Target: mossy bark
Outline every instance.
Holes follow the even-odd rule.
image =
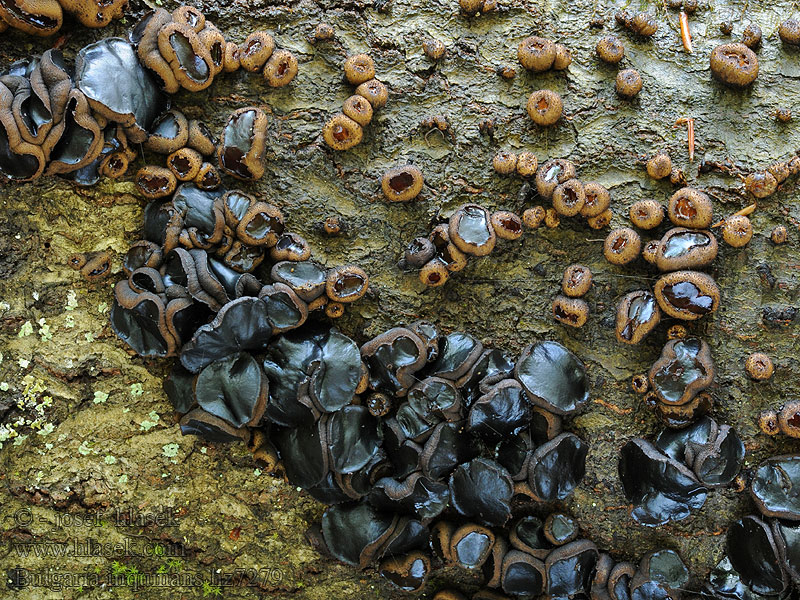
[[[371,275],[371,291],[337,325],[361,341],[391,326],[424,317],[446,330],[465,329],[489,344],[516,352],[540,338],[559,340],[586,360],[593,384],[591,403],[567,427],[592,443],[586,479],[571,499],[560,506],[578,518],[582,533],[618,559],[631,559],[657,547],[677,548],[699,579],[721,558],[727,523],[756,509],[745,492],[713,491],[703,509],[681,523],[652,530],[633,524],[615,471],[620,446],[630,437],[655,435],[661,425],[628,384],[632,375],[646,371],[659,354],[668,322],[639,347],[620,347],[612,335],[614,307],[621,295],[652,283],[655,273],[642,265],[614,268],[602,259],[602,233],[589,229],[582,220],[563,219],[559,227],[528,232],[521,241],[502,243],[489,257],[473,260],[442,289],[427,289],[395,265],[406,243],[465,201],[522,212],[519,178],[494,174],[490,160],[498,150],[533,150],[539,158],[570,157],[583,180],[597,180],[611,189],[615,227],[627,224],[627,208],[638,199],[667,200],[672,186],[647,179],[639,158],[666,149],[691,182],[712,193],[716,215],[723,216],[752,203],[738,178],[718,173],[697,175],[700,160],[730,160],[748,172],[790,155],[800,146],[796,125],[778,123],[771,112],[799,104],[800,53],[781,45],[776,26],[794,10],[793,2],[715,2],[690,17],[695,53],[682,52],[675,12],[666,13],[661,2],[641,6],[657,13],[660,29],[652,39],[637,39],[614,24],[615,3],[502,0],[497,12],[469,19],[460,14],[455,0],[301,1],[281,3],[241,1],[200,6],[229,38],[241,42],[251,30],[264,28],[301,59],[300,74],[290,86],[274,91],[256,74],[223,75],[205,93],[177,95],[173,105],[218,130],[232,110],[254,103],[271,116],[266,177],[244,188],[282,207],[289,227],[307,237],[321,263],[360,263]],[[295,488],[258,470],[243,445],[215,446],[180,434],[160,386],[167,364],[135,357],[114,337],[107,322],[113,282],[121,277],[120,257],[138,237],[144,204],[129,179],[82,189],[50,177],[28,185],[0,185],[0,423],[14,424],[19,434],[0,449],[0,573],[20,566],[33,584],[15,593],[0,586],[8,598],[210,598],[218,585],[225,598],[285,597],[309,599],[388,598],[396,596],[371,570],[364,573],[321,559],[302,539],[306,526],[321,515],[322,507]],[[790,180],[751,215],[756,233],[748,248],[722,247],[712,271],[724,294],[720,312],[688,327],[710,343],[717,365],[714,417],[735,427],[746,441],[748,470],[768,455],[797,450],[798,444],[758,434],[756,414],[795,396],[800,384],[797,323],[763,319],[764,310],[796,308],[800,281],[796,181]],[[362,144],[347,153],[331,153],[321,141],[321,126],[352,92],[340,70],[345,56],[368,51],[392,95],[367,129]],[[762,26],[761,73],[751,89],[735,92],[712,82],[707,59],[714,45],[732,40],[717,29],[722,20],[733,20],[735,40],[750,19]],[[564,268],[575,261],[589,266],[595,274],[589,324],[577,331],[555,324],[548,314]],[[568,71],[529,75],[516,62],[516,43],[533,32],[560,41],[572,49],[574,60]],[[624,63],[641,71],[645,87],[635,101],[621,101],[614,92],[615,68],[600,63],[593,53],[597,38],[614,30],[626,44]],[[379,178],[387,168],[409,161],[422,168],[427,183],[418,201],[391,205],[381,198]],[[564,97],[565,117],[553,128],[535,128],[523,110],[528,94],[538,88],[554,89]],[[72,252],[114,252],[114,278],[91,286],[66,265]],[[70,59],[82,45],[106,35],[122,35],[145,7],[137,3],[125,22],[94,32],[67,22],[65,52]],[[51,47],[53,42],[5,32],[0,40],[0,66]],[[755,384],[744,376],[744,357],[759,349],[774,359],[777,373],[769,382]],[[346,236],[326,238],[316,226],[329,215],[338,215],[350,225]],[[673,126],[680,117],[694,117],[697,145],[695,163],[688,162],[685,128]],[[435,64],[422,53],[422,41],[430,35],[446,43],[447,57]],[[336,40],[313,44],[308,40],[320,21],[334,26]],[[446,115],[453,136],[420,127],[423,119]],[[469,586],[476,580],[450,570],[438,574],[429,591],[454,578]],[[779,223],[789,227],[789,243],[774,247],[768,234]],[[159,568],[176,577],[166,590],[149,584]],[[75,556],[89,539],[111,544],[91,556]],[[143,527],[135,521],[168,510],[168,521]],[[503,64],[517,68],[517,77],[506,81],[494,72]],[[69,522],[67,515],[100,516],[104,524]],[[483,120],[494,121],[493,138],[478,131]],[[236,585],[236,574],[256,574],[250,585]],[[591,17],[606,17],[603,29],[589,28]],[[63,591],[33,585],[53,584],[61,577]],[[115,511],[135,517],[126,527]],[[58,543],[74,545],[61,556]]]

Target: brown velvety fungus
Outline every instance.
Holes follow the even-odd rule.
[[[694,271],[676,271],[662,276],[655,282],[654,293],[661,309],[668,315],[675,318],[686,320],[695,320],[717,310],[720,300],[720,293],[719,288],[712,277],[705,273]]]
[[[204,14],[196,8],[186,5],[182,5],[172,12],[172,18],[175,22],[186,24],[196,32],[198,33],[204,29],[206,25],[206,19]]]
[[[546,215],[545,209],[541,206],[537,205],[524,211],[522,216],[523,224],[530,229],[535,229],[539,227],[544,220]]]
[[[742,43],[752,50],[756,49],[761,45],[762,39],[762,30],[756,23],[750,22],[742,33]]]
[[[694,188],[686,187],[677,191],[671,196],[668,208],[668,215],[671,221],[677,226],[695,229],[708,229],[712,223],[713,213],[713,207],[710,199],[706,194]]]
[[[343,66],[346,80],[353,85],[359,85],[375,78],[375,67],[373,59],[368,55],[364,53],[348,57]]]
[[[618,228],[609,233],[604,243],[603,253],[607,261],[616,265],[624,265],[629,263],[636,259],[639,255],[641,250],[641,239],[638,233],[630,228]]]
[[[5,0],[0,3],[0,23],[6,23],[27,34],[39,36],[50,36],[59,30],[63,21],[63,9],[56,0]]]
[[[309,244],[303,237],[298,234],[290,232],[286,232],[279,237],[276,244],[270,248],[270,257],[273,261],[278,262],[287,260],[292,261],[304,261],[309,259],[311,255],[311,249]]]
[[[263,68],[268,59],[272,56],[275,49],[275,42],[272,36],[268,33],[264,31],[256,31],[249,34],[242,44],[238,47],[238,58],[240,66],[245,70],[251,72],[258,72]]]
[[[421,267],[419,273],[420,282],[430,287],[438,287],[444,285],[447,281],[449,277],[449,272],[445,263],[440,257],[435,257]]]
[[[555,58],[552,67],[555,70],[566,70],[572,62],[572,56],[570,50],[563,45],[556,43],[555,46]]]
[[[225,61],[225,50],[227,43],[222,33],[214,25],[210,24],[198,34],[200,41],[208,50],[211,60],[211,65],[212,77],[224,71]]]
[[[787,228],[783,225],[777,225],[772,231],[770,235],[770,239],[774,244],[779,245],[785,243],[787,240]]]
[[[203,122],[195,119],[188,121],[188,136],[187,145],[191,148],[199,152],[204,156],[209,156],[214,154],[216,150],[216,141],[213,135]]]
[[[624,45],[616,36],[611,35],[601,38],[598,42],[595,49],[598,56],[601,60],[610,64],[617,64],[624,58]]]
[[[474,16],[480,12],[483,8],[484,0],[459,0],[459,6],[462,12],[468,16]]]
[[[439,60],[444,56],[446,49],[444,43],[437,39],[429,38],[423,42],[423,50],[428,57],[432,60]]]
[[[745,189],[757,198],[764,198],[769,196],[776,191],[778,182],[773,174],[768,171],[749,173],[745,179]]]
[[[342,113],[337,113],[323,126],[323,138],[327,145],[333,149],[339,151],[345,151],[352,148],[361,142],[363,135],[363,130],[360,125]]]
[[[574,165],[571,161],[564,159],[551,159],[539,165],[537,170],[535,180],[537,191],[542,198],[551,199],[554,191],[557,186],[576,177],[576,170]]]
[[[630,293],[623,297],[617,308],[615,330],[617,342],[634,345],[639,343],[659,324],[661,317],[661,313],[655,298],[652,293],[646,290],[639,290]]]
[[[544,222],[546,227],[551,228],[557,228],[560,224],[560,215],[554,208],[550,208],[545,211],[545,215]]]
[[[596,216],[587,218],[587,224],[593,229],[599,230],[609,226],[613,218],[612,210],[608,209]]]
[[[525,178],[535,176],[538,166],[538,158],[531,152],[525,151],[517,154],[516,168],[517,174]]]
[[[655,264],[657,260],[658,252],[660,245],[660,240],[650,240],[643,246],[642,251],[642,256],[644,260],[650,264]]]
[[[661,204],[655,200],[641,200],[634,203],[629,210],[629,217],[634,226],[642,229],[649,230],[659,226],[664,218],[664,210]]]
[[[174,152],[167,157],[167,166],[172,172],[178,180],[183,182],[192,181],[197,177],[203,163],[203,158],[201,154],[195,150],[184,147]]]
[[[499,174],[506,175],[513,173],[516,169],[518,158],[516,154],[509,152],[499,152],[493,157],[492,162],[493,169]]]
[[[370,102],[370,103],[375,111],[385,106],[388,100],[388,89],[383,83],[376,79],[372,79],[361,84],[356,88],[355,93],[364,97]]]
[[[88,255],[85,263],[80,269],[81,275],[88,281],[93,283],[101,281],[108,278],[112,273],[112,260],[109,252],[99,252]]]
[[[672,163],[671,159],[667,153],[663,151],[659,151],[648,160],[646,164],[646,169],[649,176],[654,179],[659,180],[663,179],[669,176],[672,171]]]
[[[523,67],[531,71],[539,73],[549,70],[552,66],[556,57],[556,46],[551,40],[536,36],[531,36],[522,40],[518,45],[518,60]]]
[[[373,110],[371,104],[362,96],[355,94],[346,99],[343,104],[342,111],[345,115],[353,120],[363,127],[369,124],[373,115]]]
[[[327,300],[329,301],[325,303],[324,310],[326,316],[333,319],[342,317],[345,311],[345,307],[344,303]]]
[[[261,178],[265,172],[264,159],[264,154],[266,147],[267,115],[261,109],[254,107],[247,107],[236,110],[232,113],[223,129],[220,143],[217,150],[219,166],[226,173],[238,179],[249,180],[256,180]]]
[[[768,355],[760,352],[756,352],[748,356],[745,362],[745,369],[749,377],[754,380],[759,381],[766,380],[772,377],[774,370],[774,364]]]
[[[758,59],[754,52],[744,44],[738,43],[730,43],[717,46],[712,52],[710,58],[710,65],[712,73],[719,81],[733,87],[745,87],[753,83],[758,76],[759,68]]]
[[[177,186],[177,180],[174,174],[167,168],[150,165],[140,168],[135,178],[136,185],[142,195],[149,199],[157,199],[171,195],[175,190]]]
[[[562,279],[561,286],[563,293],[569,297],[580,297],[586,294],[589,290],[592,284],[592,274],[589,268],[580,264],[572,264],[565,269]]]
[[[638,95],[642,88],[643,82],[642,77],[636,69],[629,68],[619,71],[616,77],[615,84],[615,88],[618,95],[627,99],[631,99]]]
[[[795,46],[800,45],[800,21],[793,19],[787,19],[780,24],[778,31],[779,37],[784,44]]]
[[[589,306],[582,298],[571,298],[559,295],[553,300],[552,307],[552,313],[554,318],[560,322],[573,327],[581,327],[586,323],[589,313]]]
[[[228,73],[237,71],[241,66],[239,52],[239,45],[234,42],[227,41],[225,46],[223,60],[223,70]]]
[[[741,215],[734,215],[726,218],[722,226],[722,230],[723,240],[729,245],[736,248],[743,247],[749,243],[753,235],[753,229],[751,221],[747,216]]]
[[[667,331],[667,340],[682,339],[688,336],[688,332],[685,326],[681,324],[673,324]]]
[[[584,189],[585,201],[580,211],[580,215],[586,217],[595,217],[606,211],[610,205],[610,193],[604,186],[596,182],[588,182],[583,185]]]
[[[772,174],[775,179],[777,184],[783,183],[791,174],[790,169],[789,171],[788,163],[781,161],[774,163],[767,167],[767,171]]]
[[[632,377],[631,382],[631,387],[634,392],[640,394],[646,394],[649,390],[649,382],[647,376],[644,374],[637,374]]]
[[[412,165],[405,165],[390,169],[381,177],[381,187],[384,195],[390,202],[407,202],[413,200],[418,196],[422,189],[424,182],[423,174],[418,168]]]
[[[583,185],[576,179],[574,178],[560,184],[554,189],[552,197],[553,208],[562,216],[574,216],[579,214],[584,205],[586,197]]]
[[[102,160],[98,168],[98,172],[102,175],[114,179],[122,178],[127,172],[130,162],[126,153],[124,152],[112,152],[105,156]]]
[[[513,212],[507,211],[496,211],[491,216],[491,224],[498,238],[506,240],[516,240],[523,234],[523,223],[521,218]]]
[[[537,125],[544,126],[550,126],[556,123],[562,115],[563,111],[563,103],[560,95],[551,90],[537,90],[531,94],[527,102],[526,108],[529,116]]]
[[[774,436],[781,432],[781,428],[779,423],[778,414],[775,410],[765,410],[760,413],[758,420],[758,426],[760,431],[770,436]]]
[[[280,210],[273,205],[262,202],[253,202],[241,218],[236,228],[237,238],[243,243],[249,246],[262,246],[270,248],[276,245],[284,230],[284,217]]]
[[[270,87],[276,88],[286,86],[294,79],[298,72],[298,62],[295,56],[287,50],[278,50],[272,54],[264,67],[263,74],[265,79]]]
[[[183,114],[183,113],[177,110],[170,110],[159,117],[153,126],[145,144],[145,148],[151,151],[161,154],[169,154],[185,146],[189,139],[189,122]]]
[[[365,271],[359,267],[354,265],[347,265],[330,269],[327,273],[325,290],[328,297],[332,302],[349,303],[354,302],[363,297],[368,290],[369,279]]]
[[[800,400],[792,400],[783,405],[778,415],[778,423],[782,433],[793,438],[800,438]]]
[[[216,190],[221,184],[221,178],[215,166],[208,162],[204,162],[201,167],[194,181],[195,185],[204,190]]]
[[[708,230],[696,230],[678,227],[668,230],[658,244],[655,259],[655,263],[661,271],[670,271],[690,269],[695,269],[709,265],[716,258],[718,250],[718,243],[715,236]]]
[[[195,31],[187,25],[171,21],[158,32],[158,49],[162,57],[168,63],[177,82],[187,91],[196,92],[205,89],[212,83],[214,66],[209,50],[202,42]]]
[[[491,223],[491,217],[487,210],[476,204],[467,204],[458,208],[451,216],[449,220],[448,231],[450,241],[463,253],[478,256],[485,256],[493,250],[496,242],[496,235]]]

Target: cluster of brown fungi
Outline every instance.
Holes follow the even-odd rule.
[[[516,358],[463,332],[448,332],[421,320],[357,342],[329,325],[368,292],[369,278],[356,264],[327,268],[313,261],[307,240],[287,230],[281,209],[259,197],[223,188],[223,175],[250,182],[263,177],[268,115],[257,106],[234,110],[217,139],[204,124],[168,107],[166,93],[204,90],[221,72],[260,72],[271,88],[289,84],[297,73],[297,59],[260,30],[240,44],[230,42],[199,10],[184,5],[171,13],[156,8],[135,25],[128,40],[106,38],[81,50],[72,69],[57,49],[12,65],[0,74],[0,175],[20,183],[47,174],[67,175],[82,185],[126,174],[137,144],[166,157],[166,167],[147,165],[136,174],[136,186],[147,200],[142,239],[131,246],[122,263],[126,278],[116,285],[110,326],[139,356],[176,359],[164,386],[183,431],[209,442],[245,441],[258,462],[329,506],[320,521],[306,532],[310,543],[323,554],[363,569],[373,564],[395,589],[418,593],[436,569],[454,566],[484,576],[473,600],[498,600],[510,596],[613,600],[679,600],[690,577],[674,550],[651,551],[636,564],[617,561],[581,535],[575,518],[552,510],[552,503],[569,497],[584,477],[589,444],[562,426],[589,401],[589,379],[582,361],[558,342],[532,343]],[[710,489],[745,485],[739,474],[746,450],[735,430],[708,417],[715,369],[709,344],[674,324],[658,360],[632,382],[667,427],[654,441],[633,438],[621,450],[618,472],[635,521],[652,527],[683,519],[703,505]],[[656,200],[642,200],[629,207],[630,226],[609,233],[602,251],[611,265],[630,265],[640,256],[661,272],[651,289],[631,290],[617,305],[615,332],[619,343],[638,344],[666,317],[691,322],[718,310],[721,291],[706,271],[719,250],[713,227],[732,248],[746,246],[754,232],[745,209],[713,225],[711,198],[698,188],[680,187],[665,208]],[[467,203],[407,247],[402,264],[416,268],[424,285],[440,287],[472,257],[490,254],[499,240],[517,240],[526,227],[557,226],[561,217],[583,216],[591,228],[602,229],[611,223],[610,192],[599,183],[578,181],[573,162],[553,158],[540,165],[533,152],[501,153],[492,160],[495,171],[528,178],[519,197],[553,202],[549,210],[538,204],[518,214]],[[775,456],[759,465],[748,486],[760,514],[743,517],[727,530],[727,553],[704,585],[711,596],[737,600],[789,597],[800,579],[800,500],[793,488],[800,477],[800,456]],[[356,91],[323,129],[323,140],[336,151],[352,148],[388,95],[368,54],[348,57],[343,70]],[[93,28],[120,16],[125,2],[0,0],[0,32],[11,26],[35,35],[50,35],[59,29],[65,10]],[[756,80],[761,30],[751,23],[742,42],[718,46],[711,55],[711,71],[722,83],[741,88]],[[586,323],[593,275],[587,267],[575,263],[566,269],[551,311],[556,320],[575,328]],[[517,46],[519,64],[534,73],[567,69],[573,58],[565,46],[534,35]],[[423,188],[422,171],[406,164],[385,172],[380,185],[389,202],[413,201]],[[747,191],[761,200],[800,169],[800,157],[743,177]],[[800,401],[789,401],[779,410],[762,412],[759,425],[764,433],[800,437]],[[558,93],[539,89],[527,101],[528,116],[540,126],[556,124],[564,109]],[[73,254],[68,263],[92,282],[108,277],[113,267],[109,253]],[[646,161],[649,176],[683,186],[685,178],[663,151]],[[621,12],[616,22],[640,36],[652,36],[659,28],[651,14]],[[754,352],[744,363],[753,381],[769,380],[775,369],[769,356]],[[595,48],[600,59],[617,65],[625,55],[621,41],[608,35]],[[627,68],[617,75],[617,93],[631,99],[641,90],[641,76]],[[461,11],[470,16],[496,9],[494,0],[460,0]],[[778,30],[784,44],[800,45],[800,24],[789,19]],[[673,227],[645,244],[637,231],[660,228],[666,214]],[[434,61],[445,55],[442,42],[428,40],[425,51]],[[464,600],[463,593],[445,588],[433,600]],[[314,39],[332,39],[333,28],[321,23]],[[770,236],[775,244],[786,242],[786,227],[777,227]]]
[[[371,122],[374,111],[384,107],[388,100],[388,88],[375,77],[376,73],[373,59],[368,54],[358,54],[348,57],[344,64],[345,79],[351,84],[356,86],[355,93],[344,102],[341,113],[337,113],[326,122],[322,132],[325,143],[331,148],[338,151],[344,151],[353,148],[361,142],[363,137],[363,128]]]

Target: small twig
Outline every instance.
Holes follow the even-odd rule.
[[[757,203],[754,203],[732,214],[731,216],[748,216],[754,212],[757,207]],[[721,226],[725,223],[725,219],[711,226],[712,228],[716,228]]]
[[[680,118],[676,120],[675,125],[676,127],[685,124],[687,125],[688,133],[688,143],[689,159],[692,163],[694,158],[695,145],[694,118]]]
[[[683,46],[687,53],[692,54],[692,45],[691,34],[689,28],[688,16],[685,11],[681,11],[679,16],[680,20],[680,28],[681,38]]]

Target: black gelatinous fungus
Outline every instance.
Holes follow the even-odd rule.
[[[751,483],[751,494],[761,513],[768,517],[774,517],[794,521],[800,521],[800,496],[796,482],[800,481],[800,455],[783,455],[769,458],[759,466]]]
[[[224,357],[246,350],[263,351],[267,346],[273,327],[269,317],[267,304],[258,298],[244,297],[232,301],[222,307],[212,322],[199,328],[191,339],[183,348],[181,354],[181,363],[190,371],[197,372],[209,364]]]
[[[708,344],[697,338],[683,338],[669,341],[665,344],[660,357],[650,369],[648,377],[652,389],[662,403],[670,405],[682,405],[687,403],[711,384],[714,376],[714,365]]]
[[[327,430],[327,439],[330,458],[330,469],[336,473],[352,473],[366,466],[380,449],[382,435],[379,421],[373,417],[364,406],[346,406],[323,417]]]
[[[686,320],[696,320],[718,309],[720,301],[720,290],[713,278],[706,273],[685,270],[669,273],[660,277],[654,287],[654,294],[662,310],[668,315],[675,318]]]
[[[466,375],[482,354],[483,346],[481,342],[468,334],[460,332],[452,332],[438,341],[438,356],[429,369],[430,374],[449,380],[458,380]]]
[[[727,554],[732,567],[738,574],[744,584],[757,594],[775,596],[783,593],[788,585],[788,578],[779,556],[772,530],[769,525],[756,516],[747,516],[734,523],[728,530],[726,541]]]
[[[381,184],[384,195],[390,202],[404,202],[412,200],[418,196],[422,189],[423,185],[423,174],[418,168],[412,165],[406,165],[389,169],[381,178]]]
[[[446,483],[433,480],[417,471],[403,480],[398,480],[388,477],[381,478],[374,483],[369,493],[368,500],[376,508],[414,515],[418,518],[428,521],[438,516],[447,508],[450,498],[450,493]]]
[[[76,55],[75,72],[75,87],[85,95],[92,109],[107,119],[123,126],[130,142],[144,142],[156,118],[164,109],[165,99],[152,75],[140,64],[133,46],[126,41],[118,38],[108,38],[86,46]],[[109,85],[108,81],[114,81],[115,85]]]
[[[476,434],[491,440],[499,441],[508,435],[517,432],[529,424],[532,414],[531,406],[519,382],[512,379],[506,379],[491,388],[489,392],[476,400],[470,409],[468,420],[468,430]]]
[[[700,509],[706,501],[707,489],[697,479],[690,469],[645,440],[637,438],[628,442],[621,450],[619,465],[619,473],[626,499],[634,505],[632,517],[641,524],[652,527],[687,518],[692,510]]]
[[[466,204],[457,209],[450,218],[448,232],[450,241],[460,250],[468,255],[483,256],[489,253],[494,249],[496,242],[496,235],[491,223],[491,214],[481,206],[473,204]]]
[[[733,87],[747,87],[757,78],[759,70],[758,58],[752,50],[742,43],[730,43],[717,46],[710,55],[710,68],[714,77],[723,83]]]
[[[251,432],[245,428],[235,429],[225,421],[208,413],[200,408],[196,408],[182,417],[179,423],[182,435],[195,435],[207,441],[217,443],[229,443],[239,441],[249,442]]]
[[[167,328],[165,312],[166,308],[164,300],[157,295],[149,292],[138,293],[131,289],[127,281],[119,281],[115,288],[115,298],[111,311],[111,326],[115,333],[141,356],[154,357],[167,357],[175,354],[178,343]]]
[[[220,168],[228,174],[239,179],[248,180],[258,180],[264,175],[264,155],[266,143],[267,116],[261,109],[254,107],[246,107],[237,110],[232,113],[223,129],[221,140],[217,151]]]
[[[424,586],[431,571],[431,561],[427,555],[417,551],[404,556],[387,558],[379,566],[379,573],[384,577],[396,588],[402,591],[411,593],[421,590]]]
[[[545,502],[563,500],[571,494],[584,477],[585,473],[585,465],[589,447],[579,438],[573,434],[564,432],[539,447],[533,452],[528,465],[528,482],[534,498]]]
[[[197,402],[206,412],[226,421],[236,428],[247,426],[252,427],[257,426],[265,411],[268,392],[267,378],[256,360],[249,353],[241,352],[216,361],[208,365],[199,373],[195,385],[195,393]]]
[[[584,364],[571,352],[557,342],[547,341],[528,346],[521,354],[514,371],[514,376],[522,385],[529,399],[535,404],[558,415],[572,414],[581,408],[589,398],[588,380]]]
[[[661,319],[661,313],[655,298],[652,293],[646,290],[639,290],[627,294],[620,302],[617,309],[615,331],[617,340],[622,343],[631,344],[638,344],[654,329]]]
[[[274,264],[271,270],[271,276],[273,280],[286,284],[303,300],[309,303],[325,293],[327,271],[312,261],[283,261]]]
[[[397,524],[398,517],[389,513],[381,513],[364,502],[353,505],[339,505],[328,508],[322,516],[322,533],[328,550],[334,558],[348,564],[364,568],[380,555]]]
[[[543,592],[546,579],[546,573],[545,564],[539,559],[519,550],[511,550],[502,557],[501,570],[501,588],[505,593],[515,596],[538,596]]]
[[[578,526],[575,520],[567,515],[560,513],[553,513],[548,516],[543,525],[543,531],[544,535],[549,542],[556,546],[560,546],[575,540],[578,535]]]
[[[599,556],[599,552],[594,544],[588,540],[576,540],[552,551],[547,557],[545,564],[547,585],[545,590],[549,596],[555,598],[570,598],[588,595]]]
[[[718,244],[715,236],[706,230],[698,230],[676,227],[667,231],[659,243],[655,258],[655,264],[661,271],[672,271],[686,269],[694,269],[707,266],[716,258],[718,250]]]
[[[386,391],[397,396],[404,396],[408,389],[416,383],[415,373],[424,367],[426,363],[427,351],[425,343],[420,336],[409,329],[403,328],[394,328],[381,334],[364,344],[360,349],[363,360],[367,363],[370,373],[370,385],[373,389]]]
[[[510,517],[511,513],[510,504],[514,488],[512,480],[507,470],[492,460],[477,458],[470,462],[459,466],[450,477],[449,484],[452,506],[460,514],[469,518],[474,518],[489,526],[503,526]]]
[[[490,556],[497,539],[491,530],[476,524],[466,524],[453,531],[450,537],[447,551],[451,560],[463,568],[468,569],[479,569]]]

